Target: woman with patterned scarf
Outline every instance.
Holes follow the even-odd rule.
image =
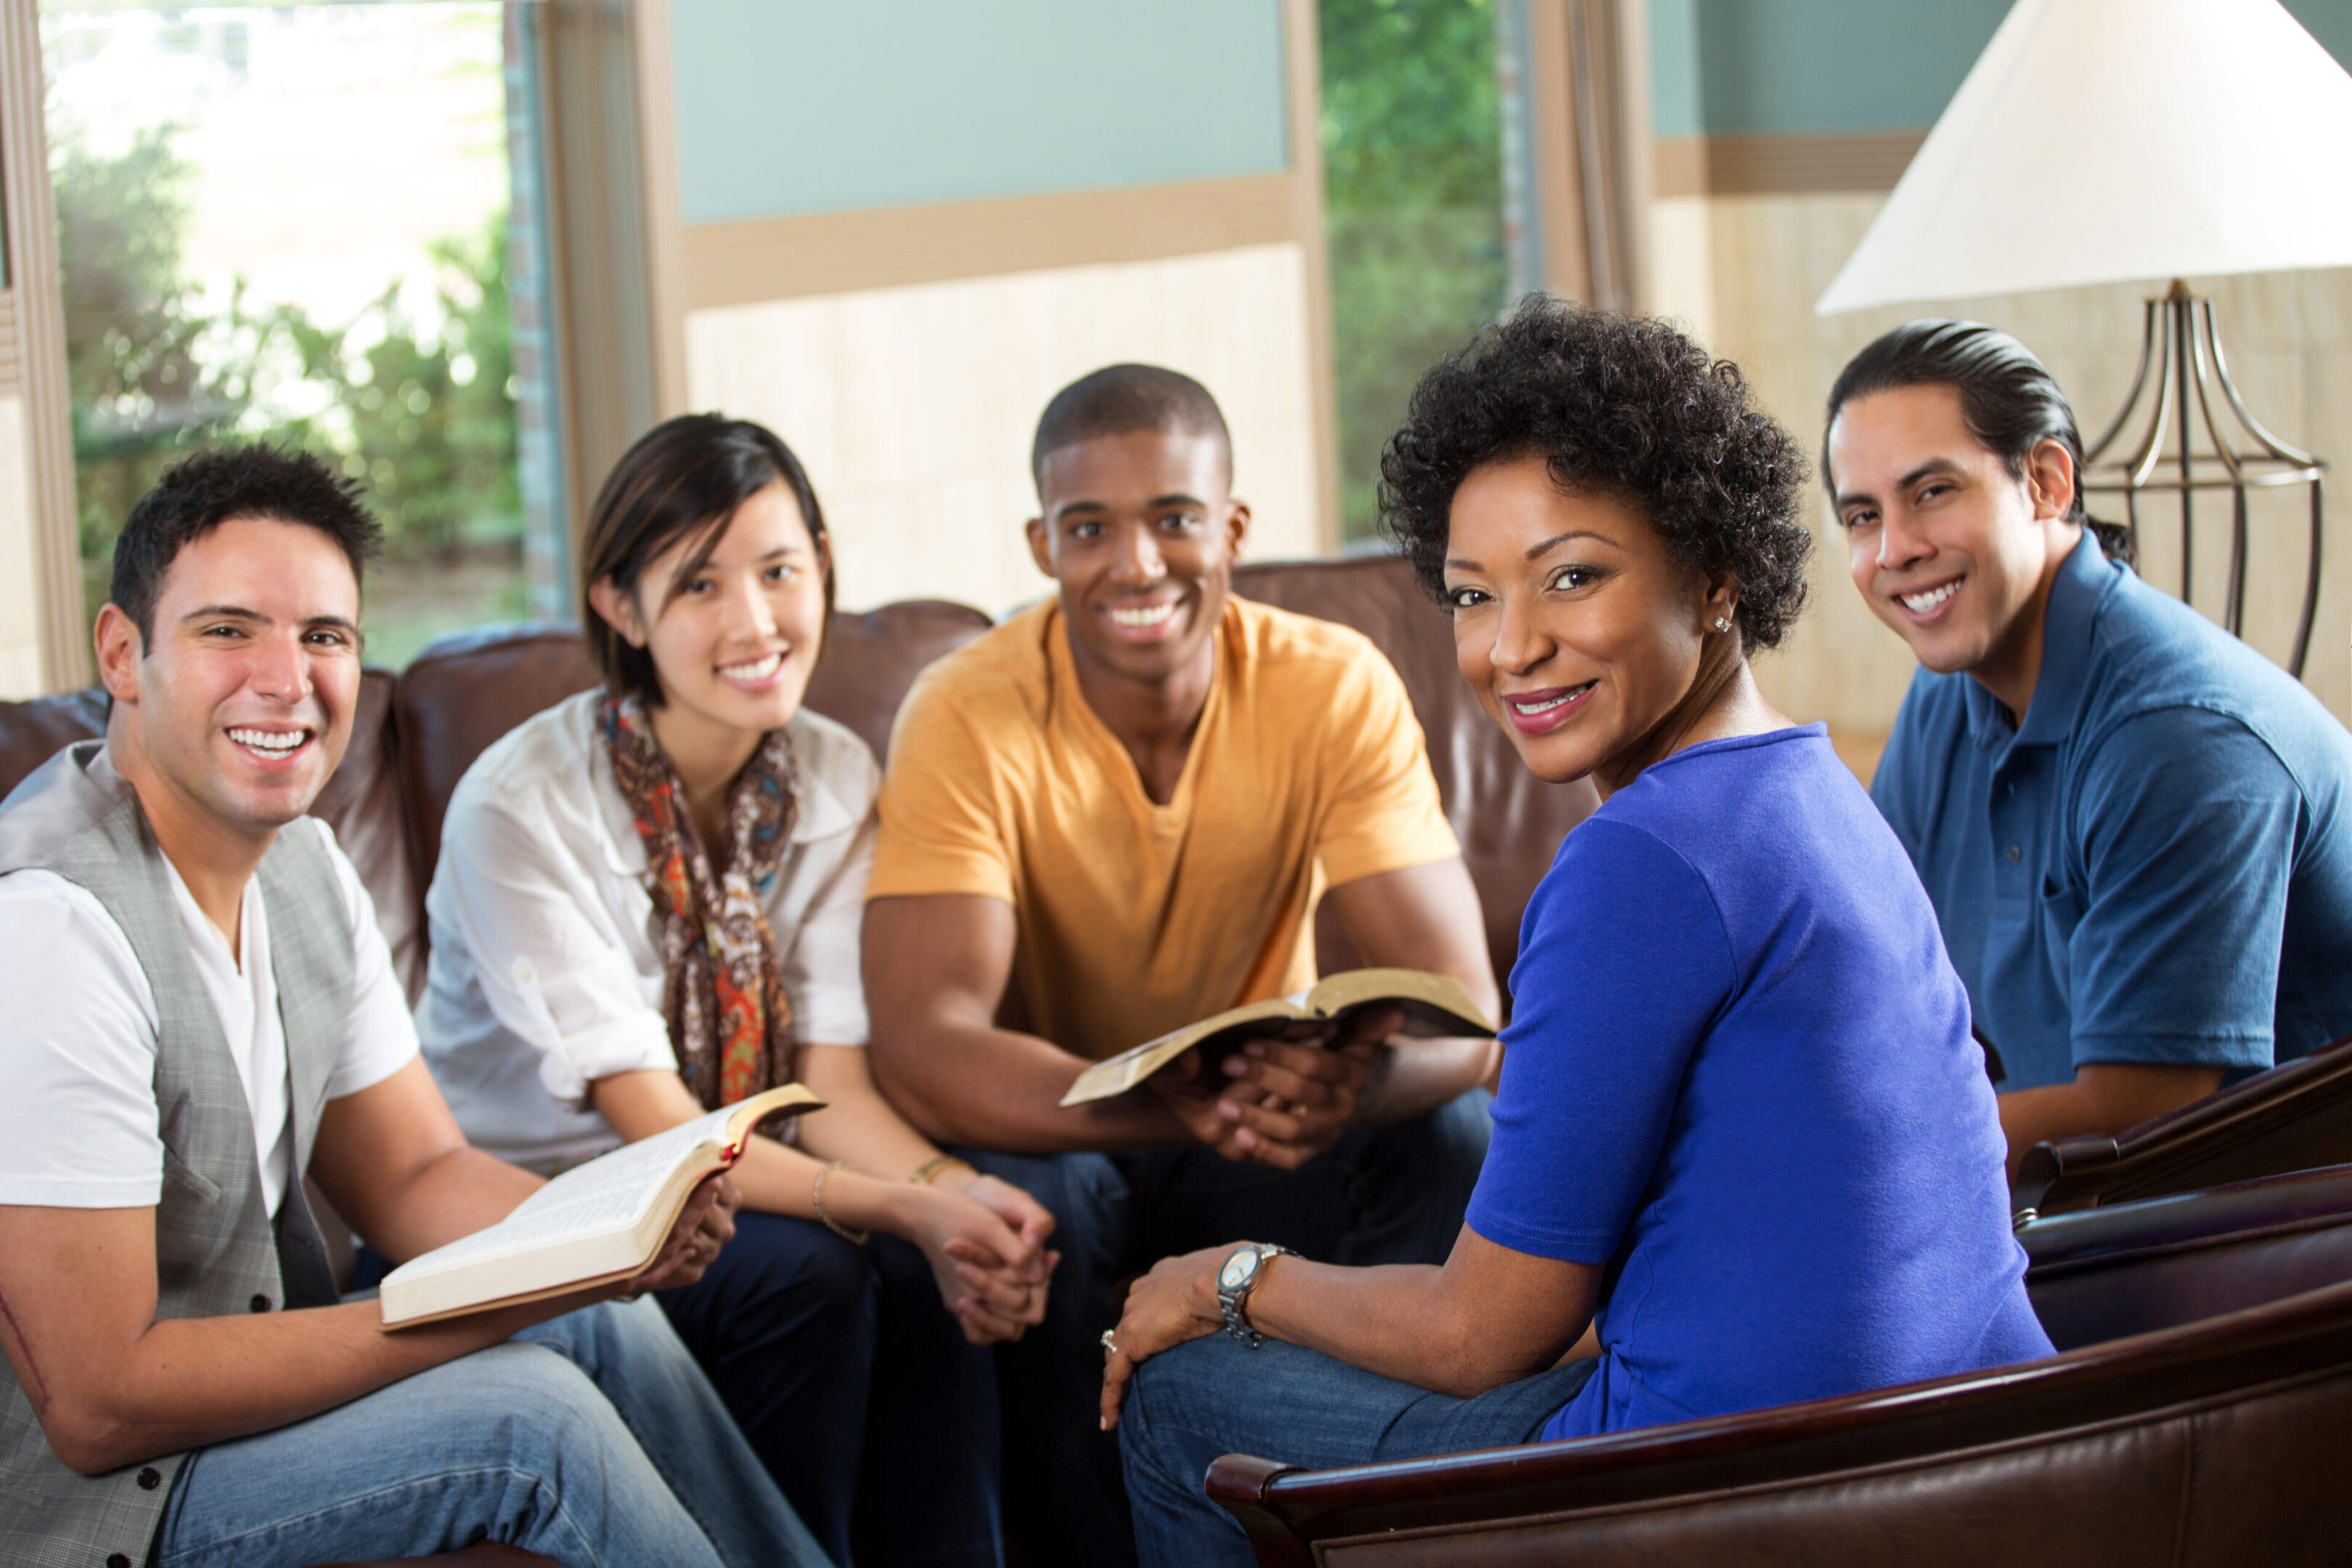
[[[1055,1254],[1045,1247],[1052,1219],[1030,1196],[941,1153],[897,1115],[868,1076],[858,939],[880,769],[859,738],[801,706],[832,606],[829,541],[810,481],[785,444],[757,424],[698,415],[664,423],[625,454],[598,496],[583,552],[590,641],[606,684],[536,715],[486,751],[455,791],[427,901],[433,952],[418,1024],[435,1075],[472,1142],[518,1163],[551,1171],[793,1079],[828,1103],[797,1124],[793,1143],[757,1140],[733,1174],[744,1200],[735,1238],[696,1287],[663,1295],[662,1304],[791,1501],[838,1561],[860,1563],[998,1563],[997,1413],[988,1346],[1040,1321]]]

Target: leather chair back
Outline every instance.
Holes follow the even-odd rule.
[[[399,679],[394,720],[402,762],[402,786],[412,847],[420,965],[425,952],[421,901],[437,860],[443,817],[458,782],[482,752],[525,719],[601,681],[575,623],[540,623],[476,629],[437,640],[420,653]],[[884,759],[897,710],[921,668],[988,630],[992,621],[977,609],[940,601],[904,601],[866,613],[835,612],[828,626],[826,646],[805,698],[810,708],[851,728]]]
[[[2210,1565],[2336,1561],[2352,1531],[2352,1501],[2336,1462],[2352,1426],[2352,1169],[2308,1173],[2036,1223],[2025,1230],[2035,1302],[2065,1353],[2040,1362],[1882,1391],[1584,1440],[1316,1473],[1234,1456],[1212,1468],[1208,1490],[1244,1522],[1263,1564],[1630,1564],[1683,1561],[1758,1568],[1798,1563],[1893,1562],[1929,1568],[2004,1562]]]
[[[392,950],[396,970],[405,980],[418,963],[418,893],[397,798],[396,745],[388,722],[395,678],[382,669],[362,672],[352,737],[342,761],[310,812],[329,824],[377,904],[379,920]],[[0,705],[0,798],[65,745],[104,733],[109,702],[101,688],[90,688],[58,696]]]
[[[1497,979],[1507,984],[1526,905],[1569,831],[1598,808],[1599,799],[1589,782],[1550,785],[1527,771],[1510,742],[1478,704],[1456,668],[1450,625],[1443,610],[1420,590],[1402,557],[1380,554],[1346,560],[1244,564],[1234,572],[1234,591],[1249,598],[1347,625],[1367,636],[1391,660],[1402,679],[1423,730],[1439,791],[1483,905],[1488,944]],[[1333,919],[1318,921],[1318,963],[1325,973],[1359,963]]]
[[[2059,1351],[2175,1327],[2352,1280],[2352,1165],[2342,1165],[2032,1220],[2017,1232],[2032,1261],[2026,1281],[2038,1316]]]

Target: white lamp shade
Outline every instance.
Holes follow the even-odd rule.
[[[2012,293],[2099,283],[2352,265],[2352,79],[2275,0],[2018,0],[1816,310],[1822,315],[1883,304]]]

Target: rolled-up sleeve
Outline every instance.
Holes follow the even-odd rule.
[[[461,790],[447,816],[434,895],[436,921],[451,926],[468,954],[484,999],[499,1025],[540,1053],[540,1081],[567,1109],[583,1109],[593,1081],[624,1071],[677,1068],[665,1018],[646,998],[645,984],[604,913],[588,873],[547,830],[520,822],[505,801],[490,794]]]
[[[782,978],[793,1014],[793,1036],[802,1043],[835,1046],[866,1046],[870,1033],[862,980],[861,936],[866,890],[874,858],[878,820],[871,807],[855,829],[848,849],[811,901],[799,931],[782,959]]]

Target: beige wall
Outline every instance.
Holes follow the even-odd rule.
[[[1847,359],[1883,330],[1917,316],[1961,314],[2016,333],[2048,363],[2073,402],[2087,438],[2095,439],[2128,388],[2140,345],[2143,286],[2119,286],[1885,309],[1817,319],[1811,305],[1862,237],[1884,197],[1874,194],[1808,192],[1685,197],[1656,203],[1654,239],[1656,309],[1682,319],[1717,353],[1740,363],[1763,402],[1817,456],[1826,391]],[[2352,460],[2352,270],[2190,281],[2213,295],[2231,364],[2252,410],[2280,437],[2342,464]],[[1817,480],[1812,494],[1817,541],[1811,607],[1790,642],[1758,666],[1771,700],[1799,720],[1821,719],[1856,738],[1881,734],[1890,726],[1914,666],[1905,645],[1869,614],[1846,575],[1843,550]],[[2249,641],[2282,663],[2290,654],[2299,608],[2308,493],[2299,489],[2254,500],[2246,618]],[[2323,582],[2305,681],[2339,719],[2352,713],[2352,494],[2340,480],[2331,488]],[[2195,569],[2196,605],[2219,621],[2227,571],[2227,497],[2200,502]],[[2177,503],[2160,500],[2142,511],[2143,573],[2158,586],[2177,592],[2179,580]],[[2121,521],[2121,507],[2094,497],[2094,513]]]
[[[1247,553],[1259,559],[1314,552],[1318,536],[1307,281],[1301,247],[1286,242],[1170,259],[1067,268],[697,310],[687,321],[688,370],[691,404],[771,425],[806,463],[836,540],[839,602],[855,608],[917,595],[956,599],[997,613],[1042,595],[1048,585],[1030,563],[1021,525],[1036,509],[1026,462],[1035,419],[1051,394],[1087,371],[1125,359],[1163,363],[1198,377],[1218,398],[1234,435],[1236,494],[1252,501],[1255,522]]]
[[[38,585],[40,580],[34,534],[29,454],[24,403],[18,395],[0,394],[0,700],[23,700],[43,692],[42,635]]]

